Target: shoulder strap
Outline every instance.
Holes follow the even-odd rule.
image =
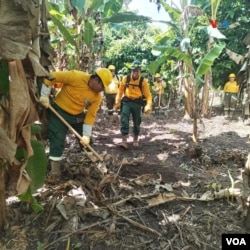
[[[141,90],[143,96],[142,86],[142,83],[144,79],[141,75],[141,77],[139,83],[140,90]]]
[[[131,74],[127,75],[125,87],[124,91],[124,93],[126,89],[129,85],[133,85],[134,87],[134,84],[129,84],[130,80],[130,75]],[[139,83],[139,87],[141,91],[142,95],[143,95],[142,87],[142,83],[144,79],[141,75]]]
[[[130,80],[130,74],[128,74],[126,78],[126,83],[125,88],[128,87]]]
[[[119,82],[120,80],[120,79],[118,75],[115,75],[115,77],[116,77]]]

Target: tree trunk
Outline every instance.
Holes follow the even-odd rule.
[[[205,75],[205,82],[203,88],[202,99],[201,114],[205,117],[207,117],[208,116],[210,112],[209,107],[209,91],[211,87],[212,81],[212,73],[210,69]]]
[[[190,97],[191,95],[188,84],[186,79],[183,81],[185,82],[184,86],[185,86],[184,98],[185,100],[184,105],[185,103],[185,112],[184,117],[185,119],[189,119],[191,118],[190,114],[192,113],[191,108],[192,107],[191,103],[191,99]]]
[[[242,172],[242,189],[241,193],[242,199],[242,206],[246,211],[246,217],[245,217],[243,222],[244,222],[247,229],[250,229],[250,203],[249,205],[250,197],[250,153],[246,162],[245,167]]]
[[[184,77],[182,80],[182,84],[184,92],[184,98],[185,110],[184,119],[190,119],[192,116],[193,118],[194,106],[195,98],[194,79],[190,77]],[[184,63],[181,65],[180,70],[181,74],[190,74],[192,75],[191,71],[188,66]]]
[[[5,174],[5,170],[1,165],[0,168],[0,231],[2,231],[6,228],[7,224],[6,213],[6,209],[5,192],[5,182],[4,178]]]

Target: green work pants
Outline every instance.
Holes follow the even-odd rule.
[[[224,111],[226,112],[235,111],[237,102],[237,93],[225,93],[224,96]]]
[[[122,135],[128,135],[129,133],[129,125],[130,115],[132,115],[133,125],[133,133],[135,136],[139,135],[140,131],[141,118],[142,110],[142,106],[139,104],[133,101],[124,101],[122,102],[121,115],[121,130],[120,130]]]
[[[48,135],[50,151],[49,156],[57,157],[61,157],[63,153],[64,149],[65,141],[67,133],[69,129],[68,128],[55,114],[50,111],[49,113],[48,122]],[[51,104],[51,105],[82,137],[83,123],[85,115],[86,114],[82,113],[78,115],[72,115],[67,113],[54,103]]]
[[[113,114],[113,112],[116,96],[118,94],[107,94],[106,92],[105,96],[106,98],[106,103],[108,110],[108,114],[111,115]]]

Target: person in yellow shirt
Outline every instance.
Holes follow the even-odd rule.
[[[51,91],[51,87],[58,82],[62,83],[62,87],[59,93],[55,97],[51,105],[82,137],[80,143],[87,146],[90,142],[90,139],[97,112],[101,103],[102,99],[101,93],[108,87],[112,80],[112,74],[107,68],[101,68],[96,70],[94,74],[90,74],[85,72],[75,70],[69,71],[51,72],[51,74],[54,78],[53,82],[46,79],[41,89],[40,102],[44,107],[48,108],[50,104],[49,96]],[[50,150],[49,154],[49,158],[51,162],[51,170],[48,181],[56,183],[59,180],[61,173],[60,169],[66,136],[69,128],[51,112],[49,112],[48,121],[48,137]]]
[[[118,109],[120,106],[121,118],[121,126],[120,130],[122,135],[122,141],[121,146],[126,149],[128,148],[127,140],[129,133],[129,125],[130,115],[132,115],[133,125],[133,147],[139,147],[138,139],[140,131],[140,128],[143,103],[143,96],[146,100],[146,105],[144,108],[144,113],[149,114],[152,110],[152,98],[149,86],[147,79],[143,78],[141,75],[141,67],[140,62],[137,60],[132,63],[131,71],[132,70],[130,75],[124,76],[120,84],[118,93],[116,97],[115,109]]]
[[[109,85],[105,90],[106,105],[108,109],[108,115],[113,115],[113,113],[115,102],[116,96],[118,92],[119,84],[119,79],[117,75],[116,76],[115,67],[114,65],[109,65],[108,68],[112,74],[112,81]]]
[[[237,94],[239,90],[239,86],[236,80],[236,76],[234,73],[230,73],[232,74],[229,74],[229,81],[225,83],[224,88],[224,115],[227,116],[233,117],[233,114],[236,108],[237,100]]]
[[[154,103],[154,107],[158,107],[158,109],[161,105],[163,108],[166,104],[165,94],[164,91],[166,87],[166,82],[162,79],[160,74],[158,72],[155,76],[155,81],[152,87],[152,89],[154,92],[154,99],[153,97]]]

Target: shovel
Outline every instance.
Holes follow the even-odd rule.
[[[158,107],[155,108],[155,114],[156,112],[159,116],[160,112],[161,106],[160,107],[161,101],[161,96],[160,91],[161,93],[161,88],[160,86],[158,97]]]
[[[47,107],[63,122],[74,134],[81,142],[81,135],[66,121],[54,108],[50,105]],[[103,161],[102,157],[89,145],[85,145],[85,143],[83,146],[88,148],[100,161]],[[86,150],[84,149],[85,152],[92,161],[94,160],[88,155]]]

